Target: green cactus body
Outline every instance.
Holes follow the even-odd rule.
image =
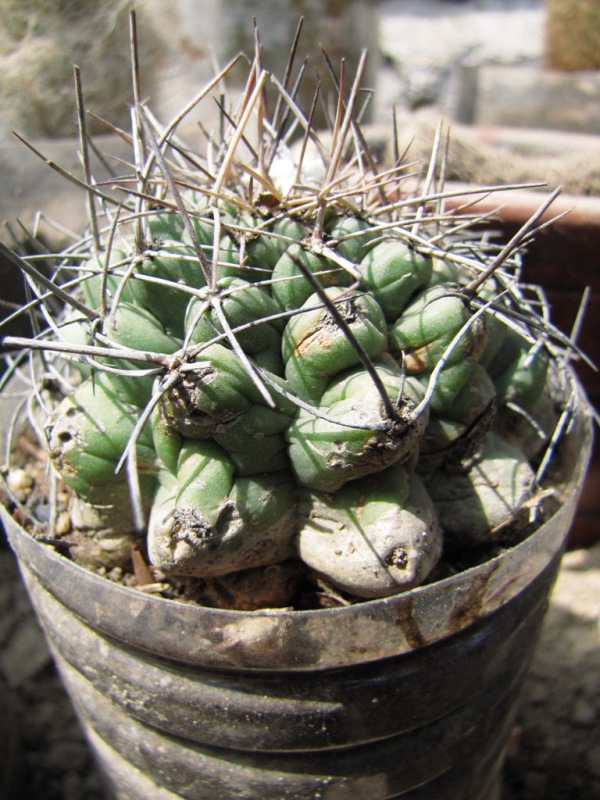
[[[149,350],[167,354],[175,352],[180,346],[180,339],[166,333],[158,319],[144,308],[128,302],[122,302],[104,320],[102,328],[104,334],[114,343],[142,352]]]
[[[409,372],[415,374],[432,371],[457,333],[470,319],[472,315],[463,298],[459,296],[453,288],[438,285],[420,295],[407,309],[392,327],[390,333],[393,347],[404,352]],[[450,365],[467,360],[475,364],[482,353],[485,345],[485,322],[462,339],[454,349],[448,361]]]
[[[136,415],[134,409],[123,402],[103,373],[98,373],[83,383],[76,392],[65,399],[50,422],[47,433],[51,458],[59,470],[66,483],[89,502],[101,502],[106,490],[123,483],[122,477],[116,473],[116,467],[133,431]],[[138,442],[138,463],[143,470],[154,470],[154,452],[149,431],[144,431]]]
[[[486,322],[487,334],[485,346],[481,355],[478,363],[487,369],[504,346],[505,341],[509,330],[503,320],[491,309],[486,312]],[[487,290],[480,293],[480,299],[486,303],[494,301],[494,291]],[[503,311],[501,305],[499,311]]]
[[[502,365],[504,353],[500,351],[497,357],[497,361],[492,361],[488,369],[492,375],[498,396],[501,402],[511,402],[526,409],[534,405],[542,394],[547,380],[549,361],[548,355],[544,348],[529,345],[515,333],[511,331],[507,336],[506,350],[510,351],[510,359],[508,364]],[[498,365],[503,366],[496,372]]]
[[[181,241],[184,233],[185,227],[184,223],[180,215],[176,212],[163,212],[151,214],[147,219],[147,222],[151,240],[154,244],[159,246],[167,241],[177,242]]]
[[[436,257],[432,259],[432,273],[430,282],[430,286],[435,286],[440,284],[450,286],[454,284],[458,285],[461,278],[461,272],[455,263],[449,260]]]
[[[344,370],[360,363],[360,358],[354,346],[317,294],[310,296],[301,309],[301,313],[291,318],[283,332],[282,351],[286,367],[285,376],[291,388],[303,399],[318,402],[332,377]],[[326,293],[368,356],[374,359],[381,355],[386,347],[385,319],[379,306],[370,295],[356,292],[348,293],[341,289],[330,289]]]
[[[301,491],[300,509],[301,521],[297,545],[300,556],[311,568],[328,579],[334,586],[355,596],[367,599],[394,594],[414,587],[424,580],[436,564],[441,553],[442,539],[433,505],[419,478],[411,474],[401,465],[396,465],[372,477],[350,483],[333,495]]]
[[[381,171],[355,119],[358,85],[339,102],[330,141],[314,130],[288,90],[272,82],[282,101],[269,119],[261,57],[253,63],[238,112],[223,112],[218,137],[209,134],[205,156],[191,151],[174,128],[164,129],[139,105],[132,174],[119,182],[125,199],[117,213],[97,185],[89,195],[96,214],[87,237],[65,251],[53,284],[44,283],[33,305],[42,306],[49,294],[68,279],[73,294],[55,320],[50,302],[35,319],[52,321],[30,341],[32,353],[47,344],[41,372],[61,385],[71,382],[72,394],[60,402],[47,428],[50,460],[71,491],[75,528],[85,532],[83,543],[73,545],[73,557],[94,568],[127,563],[130,545],[145,535],[150,566],[159,577],[197,579],[210,597],[223,598],[231,586],[243,608],[256,608],[276,595],[255,588],[270,574],[279,576],[278,590],[319,579],[355,600],[385,596],[415,587],[433,574],[444,544],[477,548],[513,534],[518,506],[530,503],[534,489],[533,470],[522,451],[539,462],[561,408],[549,392],[550,326],[518,286],[518,255],[502,253],[445,207],[443,185],[428,181],[405,189],[402,162]],[[257,597],[238,598],[241,586],[254,587]],[[34,396],[37,405],[49,395],[44,387]]]
[[[508,444],[493,434],[488,434],[480,457],[467,472],[437,472],[427,483],[427,488],[436,508],[444,533],[451,542],[477,545],[498,541],[507,536],[507,532],[515,520],[515,516],[532,496],[535,485],[535,474],[521,450]]]
[[[296,503],[295,484],[288,472],[236,478],[234,464],[225,451],[212,441],[186,441],[182,446],[175,473],[163,472],[149,522],[148,546],[151,562],[168,575],[208,577],[280,562],[294,556],[292,541],[295,529]]]
[[[82,283],[82,290],[86,303],[94,310],[100,309],[102,302],[103,283],[106,285],[106,300],[108,304],[119,290],[122,301],[133,302],[133,297],[129,283],[121,286],[123,279],[113,271],[117,269],[124,274],[127,270],[130,260],[123,251],[112,248],[108,266],[106,267],[106,254],[99,256],[93,256],[83,265],[82,272],[89,273]],[[104,280],[105,269],[107,274]]]
[[[67,308],[60,322],[59,327],[61,340],[65,341],[74,346],[86,346],[91,344],[92,337],[87,320],[79,312]],[[92,368],[88,361],[81,359],[74,362],[73,366],[82,381],[89,377],[92,373]]]
[[[514,446],[520,448],[529,460],[533,462],[538,458],[545,448],[556,427],[559,417],[559,408],[556,402],[551,399],[547,393],[543,393],[536,401],[527,408],[525,414],[521,408],[501,407],[498,412],[494,424],[494,430],[502,435],[503,439]]]
[[[298,244],[292,244],[282,255],[273,268],[271,292],[283,310],[298,309],[314,294],[314,288],[304,275],[304,271],[314,274],[321,285],[325,288],[336,286],[350,286],[352,282],[352,277],[349,272],[322,256],[312,253]]]
[[[216,262],[218,279],[236,278],[250,282],[264,278],[264,271],[255,269],[244,261],[242,253],[238,244],[231,236],[224,236],[220,241]],[[212,246],[209,253],[209,259],[212,263]]]
[[[267,290],[239,278],[222,278],[216,286],[221,295],[221,305],[223,313],[230,327],[235,333],[240,346],[249,354],[255,354],[265,349],[281,349],[281,331],[286,321],[277,316],[280,310]],[[209,295],[208,290],[189,302],[185,319],[186,337],[191,344],[207,342],[224,333],[223,327],[218,317],[207,302]],[[266,322],[258,324],[262,318]]]
[[[432,275],[432,261],[430,257],[419,254],[404,242],[394,239],[388,239],[380,242],[370,249],[359,265],[363,285],[370,291],[381,307],[388,322],[395,322],[416,292],[425,288],[429,285]]]
[[[453,402],[445,408],[443,414],[432,414],[420,446],[419,473],[426,473],[449,464],[458,465],[472,458],[479,448],[482,440],[492,426],[496,413],[496,392],[493,383],[485,370],[478,363],[473,370],[468,381],[458,393]]]
[[[303,240],[308,235],[308,231],[302,223],[290,217],[284,217],[270,221],[259,220],[259,225],[254,224],[258,221],[252,216],[241,216],[240,224],[255,230],[255,234],[242,232],[239,242],[244,241],[244,247],[248,269],[245,279],[250,281],[257,280],[267,280],[277,263],[289,246]]]
[[[432,399],[432,409],[437,413],[442,413],[454,400],[469,379],[485,347],[487,336],[487,326],[485,317],[481,316],[466,331],[448,355],[447,349],[460,331],[471,319],[473,315],[464,299],[453,290],[441,285],[437,285],[418,296],[392,326],[390,332],[391,347],[402,359],[409,374],[429,376],[442,358],[446,358],[446,362],[439,376]]]
[[[379,236],[379,231],[366,220],[360,217],[345,215],[333,219],[326,227],[332,245],[337,253],[355,265],[359,264],[365,257],[370,247]]]
[[[288,469],[289,465],[284,434],[290,424],[290,417],[280,411],[255,403],[247,411],[231,424],[217,428],[214,434],[214,440],[227,451],[235,465],[238,474],[247,475],[272,472]]]
[[[445,418],[470,426],[486,412],[489,407],[495,403],[496,395],[494,384],[485,370],[481,365],[475,364],[468,381],[460,390],[452,403],[447,406],[444,411]]]
[[[133,432],[136,416],[133,407],[123,403],[103,373],[99,373],[83,383],[74,394],[64,399],[48,426],[47,433],[50,459],[62,478],[75,494],[72,510],[72,524],[84,537],[71,545],[71,556],[84,566],[94,568],[100,565],[107,567],[128,565],[131,557],[131,545],[141,537],[133,517],[129,486],[123,476],[123,471],[117,473],[117,465]],[[155,453],[149,428],[144,428],[137,442],[136,451],[139,474],[138,479],[143,505],[147,512],[152,503],[156,487],[156,468]]]
[[[161,407],[165,418],[172,427],[184,435],[193,438],[206,438],[212,436],[219,425],[231,423],[248,409],[253,402],[257,402],[260,398],[256,387],[237,355],[223,345],[213,344],[204,349],[196,360],[195,369],[185,373],[181,378],[161,399]]]
[[[177,465],[184,440],[183,436],[172,424],[171,426],[159,405],[154,411],[150,420],[150,424],[152,435],[152,440],[156,455],[157,463],[163,467],[169,473],[175,474],[177,470]]]
[[[486,367],[490,377],[494,380],[504,371],[512,367],[522,355],[527,346],[518,332],[512,329],[507,329],[500,345],[495,351],[492,358],[489,359]]]
[[[414,455],[427,424],[428,412],[412,420],[410,414],[422,399],[424,393],[417,382],[385,367],[376,367],[383,380],[384,388],[400,415],[396,422],[387,419],[379,394],[369,374],[361,368],[350,371],[333,380],[323,395],[319,407],[329,415],[327,419],[316,417],[309,411],[301,410],[288,430],[289,455],[295,474],[302,485],[319,491],[334,492],[349,481],[380,471],[395,463],[404,463]],[[358,424],[366,427],[349,427]]]
[[[144,351],[151,350],[158,353],[171,354],[177,351],[181,344],[180,340],[166,333],[162,325],[156,317],[144,308],[131,303],[122,302],[104,320],[102,330],[110,342],[134,350]],[[124,374],[107,373],[107,379],[123,401],[141,407],[145,406],[151,394],[154,380],[153,375],[132,377]],[[103,359],[102,363],[126,371],[142,368],[143,364],[124,359]]]
[[[204,274],[194,255],[193,248],[177,243],[169,243],[162,244],[157,250],[150,249],[136,263],[136,269],[130,283],[130,289],[136,303],[150,312],[159,319],[167,332],[179,337],[183,336],[185,312],[190,298],[189,292],[185,291],[185,287],[197,289],[205,285]]]

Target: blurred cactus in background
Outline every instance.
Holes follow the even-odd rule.
[[[546,0],[546,58],[548,67],[568,71],[600,69],[600,4],[595,0]]]
[[[129,50],[128,15],[132,3],[119,0],[99,0],[93,4],[62,0],[0,0],[0,109],[2,113],[0,128],[8,133],[13,127],[30,136],[61,137],[77,133],[76,106],[72,88],[73,63],[81,64],[86,84],[87,101],[94,112],[120,126],[129,126]],[[141,51],[147,81],[150,82],[153,69],[152,61],[157,59],[157,38],[148,26]],[[107,133],[107,127],[90,117],[87,126],[96,132]]]

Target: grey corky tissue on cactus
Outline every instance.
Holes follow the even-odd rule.
[[[579,397],[568,368],[574,345],[551,325],[542,291],[520,283],[520,254],[555,195],[541,201],[540,210],[506,247],[481,230],[486,219],[445,209],[443,128],[423,168],[397,152],[391,165],[378,165],[360,125],[364,55],[355,78],[327,63],[312,109],[300,108],[295,98],[303,67],[294,75],[294,58],[282,81],[263,70],[259,45],[236,106],[222,105],[218,132],[206,132],[203,148],[181,141],[178,128],[226,80],[231,63],[170,123],[160,124],[143,101],[136,100],[131,134],[132,159],[111,182],[120,189],[118,198],[84,169],[91,225],[84,235],[56,256],[52,282],[43,281],[35,263],[1,247],[28,278],[36,336],[5,341],[25,350],[10,357],[11,371],[36,376],[27,415],[53,466],[55,507],[48,527],[32,515],[32,529],[91,570],[131,572],[132,552],[143,559],[152,590],[170,597],[243,608],[345,603],[391,595],[446,576],[526,537],[559,502],[543,481],[559,460],[560,436]],[[329,130],[316,130],[311,120],[329,85],[334,91]],[[79,90],[83,164],[88,164],[83,101]],[[70,525],[57,529],[61,509],[70,511]]]

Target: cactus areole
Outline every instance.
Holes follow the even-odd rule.
[[[296,105],[293,62],[284,81],[263,70],[259,47],[237,104],[222,107],[215,134],[194,129],[193,141],[183,142],[180,129],[227,81],[230,64],[172,121],[162,125],[141,101],[132,106],[132,160],[113,181],[118,197],[91,175],[86,135],[81,137],[90,229],[51,260],[56,267],[50,281],[29,261],[1,246],[27,278],[32,299],[27,308],[35,324],[32,340],[9,340],[11,369],[34,377],[28,416],[53,468],[52,512],[48,523],[23,499],[33,530],[88,569],[129,575],[129,582],[172,597],[242,609],[273,607],[305,608],[389,596],[444,577],[526,537],[558,503],[544,483],[560,453],[560,437],[577,396],[567,366],[572,344],[551,326],[541,292],[520,283],[520,252],[553,197],[506,247],[481,232],[480,219],[445,209],[442,135],[433,142],[430,164],[421,169],[397,153],[379,164],[360,125],[363,61],[354,80],[328,64],[317,104],[334,88],[330,130],[314,130],[310,110]]]

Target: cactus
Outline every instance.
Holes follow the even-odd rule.
[[[399,155],[388,169],[377,165],[357,120],[361,67],[352,85],[329,65],[338,100],[330,132],[314,131],[309,113],[297,106],[289,79],[282,83],[262,70],[259,45],[237,111],[223,111],[219,136],[209,136],[205,155],[182,144],[176,128],[194,106],[163,128],[140,101],[134,107],[135,180],[123,177],[118,202],[86,174],[91,230],[60,256],[52,281],[43,278],[32,263],[1,246],[34,288],[32,307],[47,324],[30,340],[6,339],[6,345],[23,345],[40,377],[30,416],[44,433],[49,462],[66,487],[74,513],[72,530],[60,534],[72,557],[91,569],[129,568],[132,548],[142,551],[158,586],[183,586],[208,602],[221,602],[235,586],[237,608],[296,603],[302,586],[317,585],[345,602],[389,596],[443,575],[446,546],[496,546],[508,529],[515,540],[515,510],[525,503],[534,508],[549,455],[543,455],[572,387],[563,364],[571,344],[549,324],[546,312],[519,282],[519,253],[553,196],[507,247],[496,247],[444,206],[444,180],[435,177],[440,145],[437,138],[425,179],[410,178]],[[523,433],[502,434],[507,414],[518,415]],[[272,580],[275,567],[283,577],[274,593],[259,582]],[[549,365],[562,394],[549,394]],[[65,306],[52,317],[51,294]],[[47,391],[49,376],[60,390]],[[276,95],[268,103],[267,82]]]

